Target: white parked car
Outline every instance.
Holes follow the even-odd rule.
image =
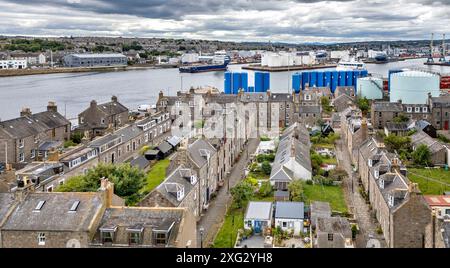
[[[151,105],[145,104],[140,105],[138,107],[138,111],[145,112],[146,112],[151,109]]]

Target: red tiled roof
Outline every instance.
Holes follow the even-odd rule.
[[[427,195],[429,196],[424,196],[427,203],[431,206],[446,206],[450,207],[450,196],[446,195]]]

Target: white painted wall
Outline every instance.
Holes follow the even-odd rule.
[[[275,227],[282,227],[280,228],[284,231],[291,232],[293,229],[294,231],[294,235],[298,236],[303,230],[303,219],[292,219],[276,218],[275,221]],[[286,222],[286,227],[283,227],[283,222]]]

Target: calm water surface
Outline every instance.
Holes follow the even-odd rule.
[[[96,99],[99,103],[109,101],[112,95],[118,96],[119,101],[134,110],[139,104],[154,104],[161,89],[167,94],[174,94],[181,89],[186,90],[191,87],[206,86],[213,86],[223,90],[223,72],[213,72],[194,74],[180,74],[178,69],[146,69],[144,70],[137,70],[110,72],[53,74],[0,78],[0,119],[5,120],[18,116],[22,107],[29,107],[34,112],[43,111],[49,100],[56,101],[59,111],[71,119],[76,118],[77,114],[86,108],[92,99]],[[385,64],[367,64],[368,71],[386,77],[389,69],[402,68],[421,68],[443,73],[450,73],[450,67],[426,66],[422,65],[425,59],[417,59]],[[276,92],[289,92],[291,75],[296,72],[271,73],[271,91]],[[249,85],[253,85],[254,77],[253,72],[245,70],[249,73]],[[229,70],[240,70],[243,65],[230,65]]]

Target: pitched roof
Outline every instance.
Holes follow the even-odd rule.
[[[166,141],[164,141],[160,143],[157,147],[160,151],[164,154],[168,152],[174,148]]]
[[[57,112],[49,111],[43,111],[45,112],[35,113],[37,114],[32,114],[31,117],[33,119],[37,122],[39,122],[44,125],[47,129],[51,129],[65,126],[70,124],[70,121],[65,118],[64,116]]]
[[[280,201],[275,203],[275,218],[296,219],[303,219],[304,217],[304,203],[302,202],[280,202]]]
[[[321,112],[321,107],[318,105],[303,105],[299,106],[299,112],[300,114],[304,113],[313,114],[317,114]]]
[[[342,217],[327,217],[325,218],[318,218],[316,228],[317,232],[332,233],[337,233],[341,234],[345,237],[348,238],[352,236],[350,225],[347,219]]]
[[[173,136],[167,140],[168,143],[175,147],[176,146],[182,141],[182,138],[175,136]]]
[[[414,147],[416,147],[423,144],[427,146],[433,154],[434,153],[435,153],[445,149],[445,148],[442,143],[441,143],[437,140],[430,137],[429,135],[422,131],[417,132],[411,136],[411,142]]]
[[[98,104],[97,107],[106,114],[109,115],[120,114],[118,113],[128,112],[128,108],[121,104],[122,103],[111,101],[113,102],[102,103],[104,104]]]
[[[215,148],[208,142],[204,139],[197,139],[197,140],[190,144],[189,143],[188,150],[189,154],[194,163],[199,167],[203,167],[208,161],[208,155],[213,156],[216,152]]]
[[[376,112],[382,111],[401,112],[403,111],[403,107],[401,103],[395,102],[377,101],[378,102],[373,102],[373,107],[374,111],[378,111]]]
[[[4,230],[51,231],[88,231],[92,221],[102,209],[103,203],[101,193],[50,193],[47,192],[43,193],[30,193],[13,211],[3,227]],[[77,200],[79,203],[75,212],[68,212]],[[39,210],[36,208],[45,201]]]
[[[144,169],[148,167],[150,163],[144,156],[140,156],[135,159],[133,159],[130,163],[131,166],[134,167],[138,167],[140,169]]]
[[[13,193],[0,193],[0,224],[5,219],[6,215],[11,208],[16,203],[15,198]]]
[[[155,190],[163,196],[172,204],[176,207],[185,199],[177,200],[176,193],[171,192],[167,185],[170,184],[177,184],[183,188],[184,194],[184,198],[193,190],[198,181],[197,179],[193,185],[191,182],[191,176],[197,176],[195,171],[191,169],[184,168],[183,166],[179,166],[177,169],[172,172]]]
[[[271,219],[272,215],[272,202],[260,202],[250,201],[248,205],[245,217],[245,219],[256,219],[267,220]]]
[[[450,207],[450,196],[442,195],[426,195],[424,197],[427,203],[431,206],[435,206]]]

